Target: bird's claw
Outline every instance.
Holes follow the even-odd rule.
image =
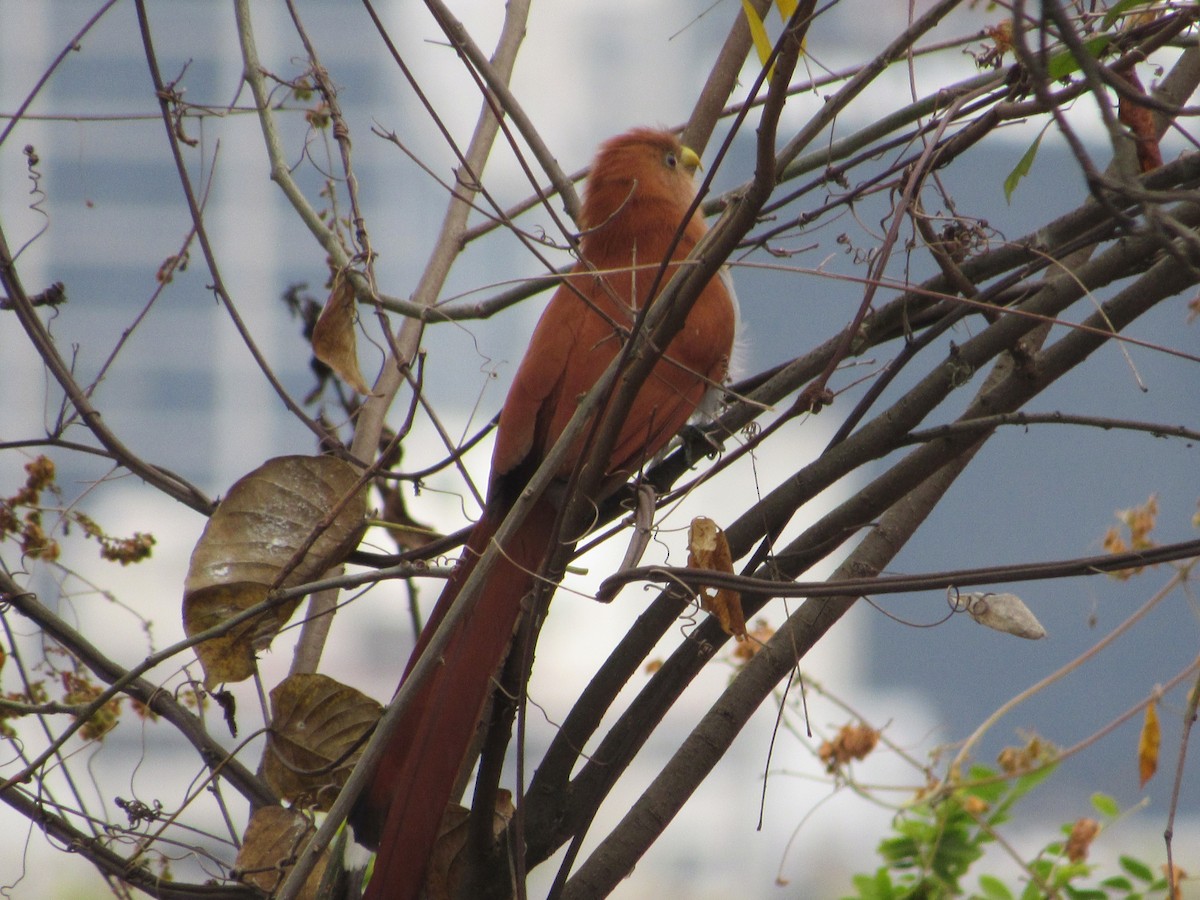
[[[679,436],[687,464],[689,468],[696,464],[701,458],[715,458],[724,448],[722,442],[707,430],[692,424],[687,424],[679,431]]]
[[[814,414],[819,413],[821,409],[832,404],[834,396],[831,390],[825,385],[810,384],[803,389],[797,399],[795,406],[797,410]]]

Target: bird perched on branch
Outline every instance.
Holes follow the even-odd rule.
[[[462,561],[448,581],[407,665],[406,678],[517,498],[566,427],[580,401],[618,355],[647,304],[653,303],[707,228],[699,214],[687,216],[695,195],[693,177],[700,161],[669,132],[639,128],[609,140],[599,150],[585,188],[581,220],[580,260],[553,296],[535,330],[500,415],[485,509],[470,535]],[[496,674],[505,657],[525,598],[555,541],[556,517],[565,491],[548,491],[530,510],[516,535],[507,542],[468,612],[453,631],[438,666],[420,688],[390,738],[386,754],[350,817],[358,841],[379,851],[365,900],[413,900],[420,892],[440,824],[473,741]],[[703,400],[726,377],[737,319],[736,301],[724,277],[715,277],[702,288],[684,322],[639,390],[622,424],[601,425],[617,430],[598,493],[609,492],[640,469],[678,432]],[[556,473],[562,487],[588,448],[585,438],[577,439]]]

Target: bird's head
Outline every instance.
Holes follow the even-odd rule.
[[[692,149],[683,146],[675,135],[667,131],[639,128],[610,139],[599,150],[586,184],[582,220],[585,229],[601,229],[610,224],[628,229],[631,222],[646,215],[652,208],[654,218],[661,221],[673,218],[675,226],[681,221],[695,197],[696,189],[693,176],[700,167],[700,159]]]

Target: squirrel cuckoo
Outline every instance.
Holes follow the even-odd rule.
[[[607,141],[599,150],[585,188],[581,220],[580,260],[553,296],[536,327],[499,417],[485,509],[468,537],[466,549],[419,638],[405,672],[407,676],[517,497],[567,424],[580,400],[614,359],[654,285],[663,261],[671,261],[659,283],[664,286],[707,228],[698,213],[683,223],[696,193],[692,178],[700,160],[668,132],[639,128]],[[419,896],[440,825],[492,689],[493,677],[505,658],[525,598],[554,540],[557,505],[550,492],[533,506],[515,537],[506,543],[469,613],[452,633],[439,665],[413,700],[392,735],[385,755],[350,817],[357,841],[379,851],[364,900],[412,900]],[[706,286],[636,397],[616,439],[601,490],[610,490],[636,472],[676,434],[709,391],[724,380],[732,349],[737,313],[731,289],[720,276]],[[585,449],[581,438],[558,470],[564,484]]]

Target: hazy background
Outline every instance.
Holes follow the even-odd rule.
[[[161,261],[178,251],[190,225],[153,97],[132,3],[108,13],[42,90],[27,119],[0,147],[0,212],[12,246],[35,238],[18,261],[29,291],[62,280],[70,298],[51,327],[88,381],[152,294]],[[947,612],[940,595],[900,596],[881,604],[902,623],[860,603],[805,662],[805,673],[919,759],[934,745],[964,738],[996,706],[1094,644],[1167,579],[1157,572],[1130,586],[1096,578],[1016,586],[1050,632],[1045,642],[1025,642],[981,630],[962,617],[925,630]],[[1037,428],[998,433],[893,566],[900,573],[1094,554],[1114,511],[1159,495],[1162,542],[1189,537],[1199,481],[1195,447],[1146,437]],[[785,729],[775,746],[763,831],[754,831],[775,710],[763,709],[618,897],[829,897],[849,888],[848,873],[869,871],[892,811],[845,790],[833,793],[799,736]],[[313,440],[270,391],[208,287],[211,277],[195,247],[189,263],[139,324],[94,398],[108,425],[136,451],[216,495],[269,456],[313,452]],[[739,4],[629,0],[617,3],[536,3],[514,81],[514,91],[567,171],[583,167],[599,141],[632,125],[682,123]],[[442,188],[369,128],[389,130],[446,179],[453,159],[393,66],[360,6],[330,0],[299,3],[306,26],[341,92],[383,291],[406,296],[422,270],[445,205]],[[323,299],[324,256],[270,181],[258,123],[252,115],[232,115],[184,126],[199,143],[188,159],[197,183],[216,165],[205,214],[226,285],[264,353],[295,397],[312,386],[307,352],[279,297],[296,282]],[[180,586],[203,518],[118,477],[95,488],[84,507],[112,533],[152,530],[159,542],[152,560],[125,571],[77,554],[81,569],[154,624],[148,637],[116,603],[87,594],[65,606],[100,646],[129,664],[178,639]],[[1065,747],[1085,737],[1186,665],[1197,653],[1196,609],[1174,596],[1094,664],[1014,712],[982,746],[983,763],[1027,728]],[[1039,847],[1058,824],[1089,813],[1088,793],[1099,788],[1138,810],[1102,839],[1097,852],[1129,851],[1160,862],[1170,772],[1138,790],[1135,753],[1139,718],[1063,765],[1047,787],[1028,802],[1014,844]],[[1030,176],[1007,205],[1000,186],[1042,123],[997,133],[945,176],[960,213],[986,218],[998,239],[1013,238],[1082,202],[1086,187],[1060,139],[1049,133]],[[426,332],[428,391],[455,434],[471,432],[495,413],[543,301],[538,299],[485,322],[439,325]],[[862,295],[852,283],[743,266],[735,272],[745,323],[742,370],[748,373],[798,354],[844,326]],[[1131,369],[1112,346],[1030,407],[1197,425],[1195,377],[1185,361],[1133,347]],[[230,5],[177,1],[149,4],[160,66],[193,103],[247,105]],[[647,599],[631,587],[610,607],[561,592],[541,645],[531,696],[554,722],[590,672],[577,662],[615,642]],[[389,696],[410,644],[402,590],[380,586],[343,611],[325,669],[382,700]],[[55,0],[0,0],[0,113],[11,114],[97,4]],[[477,92],[419,4],[381,4],[393,36],[453,134],[465,144],[477,115]],[[85,754],[99,784],[142,799],[180,797],[197,760],[150,729],[126,728]],[[822,448],[849,402],[805,422],[729,480],[693,497],[669,522],[682,527],[698,511],[722,522]],[[95,896],[89,865],[48,847],[27,821],[0,807],[0,880],[15,898]],[[55,396],[15,319],[0,313],[0,442],[36,434],[55,415]],[[905,26],[905,4],[844,2],[822,18],[808,40],[814,67],[837,69],[867,60]],[[651,742],[592,830],[603,836],[723,686],[732,669],[712,665],[670,716],[675,728]],[[511,237],[498,233],[455,267],[446,297],[542,271]],[[255,6],[256,36],[264,66],[286,78],[300,74],[303,53],[280,3]],[[901,65],[838,123],[839,137],[910,101],[908,73]],[[1180,304],[1166,303],[1131,329],[1133,336],[1197,352],[1200,344]],[[434,478],[409,507],[416,517],[448,531],[461,525],[465,510],[456,484]],[[924,778],[897,754],[883,749],[857,773],[866,784],[904,788],[878,797],[900,804]],[[1188,761],[1175,846],[1179,865],[1200,871],[1196,761]],[[836,229],[793,242],[810,247],[786,265],[862,274],[834,240]],[[972,59],[952,53],[916,68],[919,95],[974,74]],[[453,5],[482,48],[492,48],[502,5],[476,1]],[[507,204],[529,193],[513,160],[500,150],[486,172],[488,186]],[[856,245],[866,246],[886,207],[868,201],[843,226]],[[1177,691],[1164,705],[1164,771],[1174,766],[1183,696]],[[848,716],[814,694],[809,711],[817,742]],[[292,123],[287,151],[315,202],[318,175],[302,158],[305,134]],[[406,470],[444,455],[427,428],[405,445]],[[104,466],[74,461],[60,470],[63,484],[85,484],[107,475]],[[748,172],[744,142],[718,175],[718,189],[740,182]],[[27,456],[0,453],[0,489],[11,494]],[[268,686],[287,670],[287,634],[263,661]],[[995,19],[976,12],[940,29],[938,38],[971,33]],[[23,146],[37,147],[42,197],[30,195]],[[685,537],[664,533],[656,558],[681,563]],[[801,122],[821,100],[810,95],[795,99],[786,120]],[[328,148],[318,136],[306,148],[318,165],[328,166]],[[551,727],[539,721],[530,740],[533,760]],[[380,354],[363,346],[363,370],[372,378]],[[594,573],[610,569],[618,547],[590,562]],[[37,584],[49,602],[58,590],[48,573]],[[486,469],[486,445],[471,456],[481,480]],[[1081,103],[1075,117],[1084,129],[1093,110]],[[1107,150],[1093,129],[1093,151],[1103,163]],[[916,252],[912,280],[930,270]],[[97,791],[97,810],[114,799]]]

